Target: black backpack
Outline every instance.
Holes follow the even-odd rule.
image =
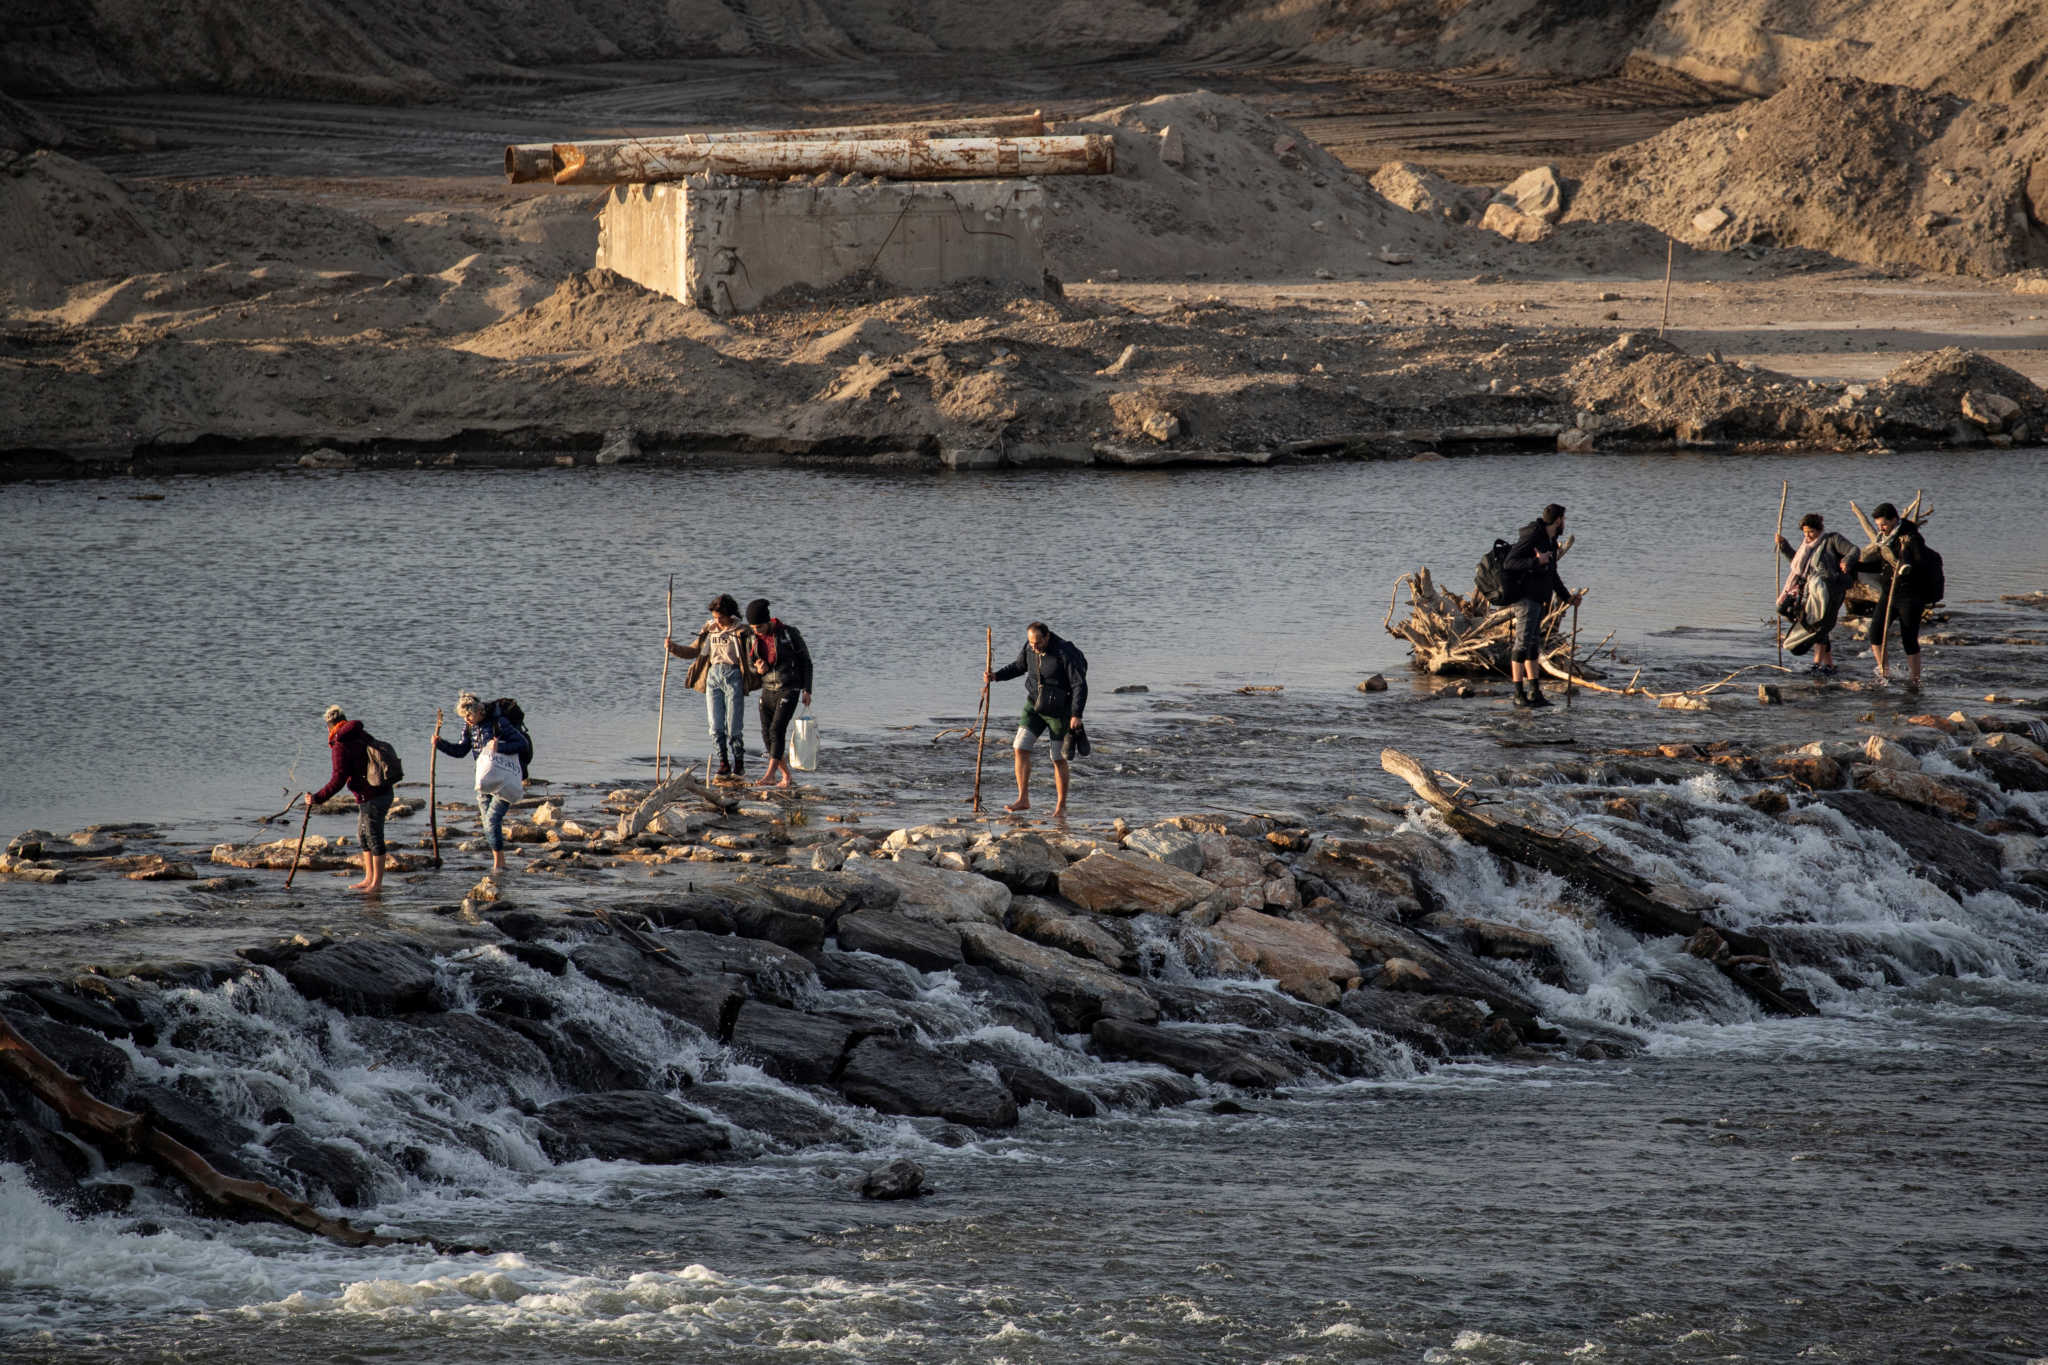
[[[1945,594],[1945,568],[1941,554],[1927,545],[1923,538],[1918,576],[1920,581],[1914,586],[1929,606],[1941,601]]]
[[[391,743],[371,737],[365,734],[366,751],[365,782],[373,788],[389,788],[404,780],[404,770],[398,750]]]
[[[523,708],[514,699],[507,697],[490,702],[490,707],[498,716],[510,722],[520,733],[526,742],[526,753],[521,755],[522,781],[528,775],[533,751],[532,737],[525,724]]]
[[[1505,563],[1513,547],[1503,540],[1495,539],[1492,548],[1479,560],[1475,573],[1475,593],[1493,606],[1508,606],[1518,595],[1518,576],[1510,573]]]

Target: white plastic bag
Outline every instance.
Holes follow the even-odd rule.
[[[501,797],[509,801],[518,801],[523,795],[523,780],[520,763],[515,755],[499,752],[495,739],[477,751],[475,785],[480,793]]]
[[[790,766],[796,770],[813,771],[817,770],[819,751],[819,735],[817,720],[807,710],[791,721],[787,739]]]

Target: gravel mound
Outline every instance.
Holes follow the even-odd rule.
[[[1597,161],[1573,197],[1568,219],[1643,222],[1694,246],[1724,249],[1743,244],[1806,247],[1869,265],[1990,277],[2048,263],[2048,243],[2029,201],[2026,177],[2047,137],[2012,108],[1855,79],[1826,77],[1802,81],[1765,100],[1685,122]]]

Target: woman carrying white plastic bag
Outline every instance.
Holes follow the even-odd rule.
[[[493,871],[504,871],[506,842],[502,827],[508,809],[522,796],[524,787],[522,757],[530,752],[529,743],[519,726],[468,691],[458,697],[457,710],[465,725],[459,741],[434,740],[440,751],[456,759],[475,754],[475,783],[479,813],[493,857]]]

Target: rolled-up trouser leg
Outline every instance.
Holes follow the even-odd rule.
[[[1516,662],[1534,662],[1540,650],[1541,623],[1546,603],[1523,598],[1514,604],[1514,632],[1510,659]]]

